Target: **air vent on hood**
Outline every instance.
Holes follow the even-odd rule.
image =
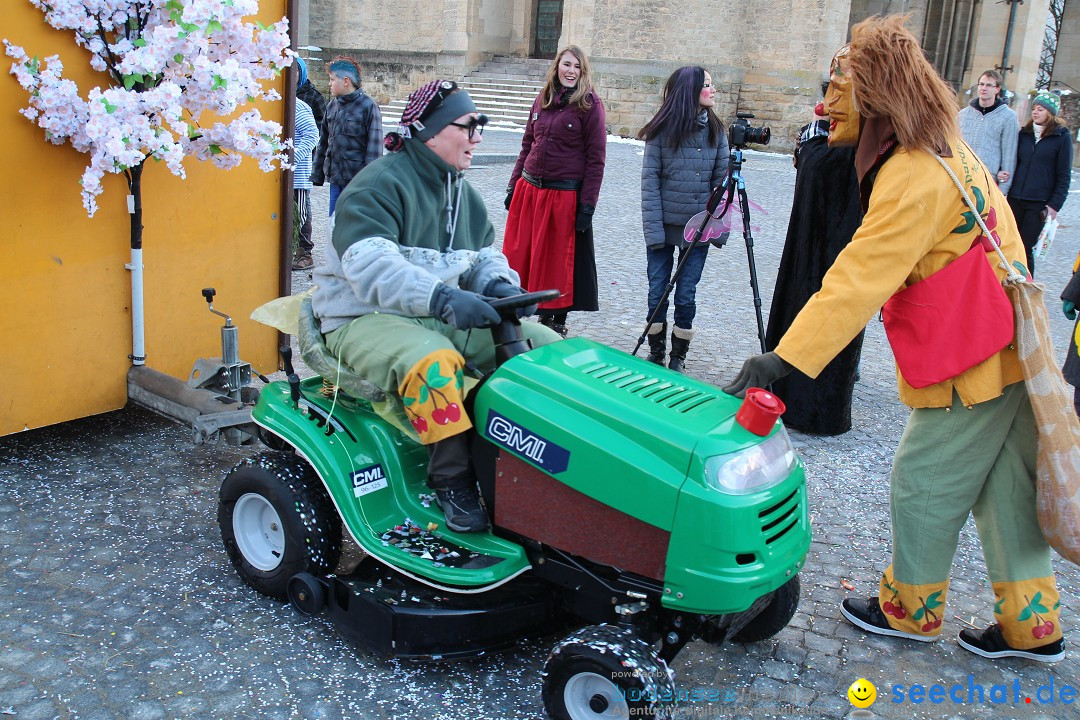
[[[597,380],[621,389],[661,406],[683,413],[700,408],[717,399],[715,394],[697,389],[649,374],[608,363],[599,362],[582,368],[582,373]]]

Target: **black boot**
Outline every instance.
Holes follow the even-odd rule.
[[[456,532],[477,532],[485,530],[489,525],[487,515],[480,501],[475,472],[470,458],[468,435],[463,432],[428,445],[429,456],[428,485],[435,493],[437,502],[443,511],[448,528]]]
[[[567,335],[567,321],[568,313],[557,313],[553,318],[554,322],[552,328],[555,332],[559,333],[564,339]]]
[[[669,356],[669,369],[679,372],[684,372],[683,368],[686,355],[690,341],[693,336],[693,330],[674,326],[671,337],[671,350]]]
[[[539,323],[553,330],[565,338],[567,334],[566,319],[567,321],[567,313],[556,314],[558,315],[539,314]]]
[[[649,326],[647,336],[650,351],[646,359],[650,362],[663,366],[664,364],[666,352],[666,340],[667,322],[662,323],[653,323]]]

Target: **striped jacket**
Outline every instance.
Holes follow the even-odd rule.
[[[312,185],[311,181],[312,161],[314,152],[319,143],[320,135],[311,107],[302,100],[296,99],[296,119],[294,135],[294,158],[295,166],[293,176],[293,189],[310,189]]]

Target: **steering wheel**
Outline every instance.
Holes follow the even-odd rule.
[[[516,310],[527,306],[550,301],[558,298],[561,293],[556,289],[529,292],[509,297],[488,300],[489,305],[498,312],[504,318],[516,317]]]

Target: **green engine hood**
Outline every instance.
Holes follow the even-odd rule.
[[[478,431],[490,441],[581,492],[663,530],[671,530],[680,491],[690,469],[695,448],[712,430],[735,414],[742,402],[712,386],[581,337],[534,349],[503,364],[477,391],[474,416]],[[728,441],[711,434],[707,443],[710,453],[732,452],[762,439],[741,431]]]

